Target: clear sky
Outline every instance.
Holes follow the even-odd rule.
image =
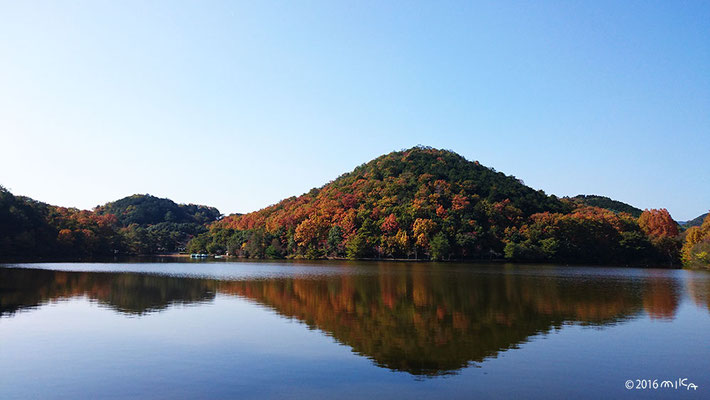
[[[224,213],[252,211],[319,186],[381,154],[420,144],[454,150],[463,156],[524,180],[528,185],[554,195],[601,194],[644,208],[666,207],[677,220],[691,219],[710,209],[710,1],[536,1],[532,2],[296,1],[0,1],[0,183],[14,192],[53,204],[88,208],[135,193],[148,193],[180,202],[214,205]]]

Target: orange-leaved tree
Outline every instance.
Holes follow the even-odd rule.
[[[638,220],[639,225],[642,230],[649,238],[656,249],[662,254],[668,257],[669,263],[673,264],[677,259],[679,243],[676,239],[679,234],[678,224],[672,218],[666,208],[660,209],[646,209],[641,215]]]
[[[675,237],[679,234],[678,225],[672,218],[666,208],[661,209],[646,209],[640,216],[638,221],[641,228],[651,239],[659,239],[665,237]]]

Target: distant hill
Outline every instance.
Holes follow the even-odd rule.
[[[133,195],[99,207],[92,211],[54,206],[21,196],[16,196],[0,185],[0,259],[77,258],[126,254],[150,254],[179,251],[191,238],[207,231],[206,225],[218,219],[221,215],[216,208],[197,205],[185,205],[148,195]]]
[[[644,210],[640,209],[623,202],[611,199],[607,197],[595,195],[579,195],[569,198],[572,201],[579,204],[607,209],[616,213],[623,212],[629,213],[633,216],[638,218]]]
[[[98,207],[93,211],[99,215],[112,215],[116,217],[123,240],[124,251],[134,254],[149,254],[182,251],[191,238],[206,231],[205,225],[217,220],[221,215],[217,208],[191,204],[178,204],[169,199],[160,198],[147,194],[135,194]]]
[[[148,194],[136,194],[106,204],[95,209],[98,214],[112,214],[116,216],[121,226],[128,226],[132,224],[151,225],[165,222],[174,223],[192,223],[203,224],[213,222],[221,216],[217,208],[191,204],[178,204],[169,199],[156,197]]]
[[[710,213],[705,213],[693,219],[688,221],[680,222],[680,225],[684,227],[685,228],[689,228],[695,226],[701,226],[703,222],[708,215]]]
[[[419,146],[380,156],[322,186],[254,212],[222,218],[218,210],[207,206],[178,204],[171,200],[148,195],[132,195],[89,210],[53,206],[12,194],[0,186],[0,258],[60,257],[79,258],[120,254],[151,254],[181,251],[230,255],[253,258],[275,258],[426,259],[433,260],[505,258],[517,261],[555,261],[567,263],[670,265],[679,261],[676,225],[666,210],[649,210],[642,219],[640,209],[602,196],[580,196],[562,199],[527,186],[519,179],[466,159],[452,151]]]

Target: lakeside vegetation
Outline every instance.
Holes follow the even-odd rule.
[[[706,214],[704,221],[700,226],[691,226],[685,233],[685,238],[682,249],[682,258],[684,265],[691,267],[701,267],[710,268],[710,215]]]
[[[686,230],[675,222],[666,209],[641,210],[630,205],[601,196],[591,195],[560,198],[526,186],[521,180],[468,160],[453,152],[425,147],[417,147],[381,156],[323,186],[255,212],[224,217],[213,207],[177,204],[170,200],[147,195],[134,195],[97,207],[91,211],[53,206],[13,194],[0,186],[0,258],[92,257],[120,254],[157,254],[184,251],[250,258],[308,258],[451,260],[504,259],[516,261],[541,261],[648,266],[677,266],[710,267],[710,220]]]
[[[218,219],[221,215],[216,208],[197,205],[187,205],[177,204],[170,200],[147,195],[134,195],[97,207],[92,211],[54,206],[10,193],[7,189],[0,187],[0,259],[40,259],[98,257],[120,254],[153,254],[175,252],[184,249],[187,242],[196,235],[207,232],[207,224]]]
[[[680,252],[684,236],[666,209],[640,210],[629,205],[600,196],[581,196],[561,199],[530,188],[518,179],[470,161],[453,152],[425,147],[416,147],[408,150],[390,153],[367,163],[323,186],[298,197],[292,197],[253,213],[229,216],[211,225],[209,231],[193,239],[188,247],[193,252],[203,252],[253,258],[374,258],[447,260],[503,258],[518,261],[552,261],[556,262],[662,266],[680,265]]]

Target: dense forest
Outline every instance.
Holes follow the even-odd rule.
[[[191,204],[177,204],[171,200],[148,195],[134,195],[97,207],[93,213],[103,216],[112,215],[116,217],[118,228],[123,240],[123,251],[132,254],[151,254],[182,251],[190,239],[197,235],[207,231],[206,226],[222,216],[217,208]]]
[[[577,204],[602,208],[618,213],[625,212],[636,218],[640,217],[643,211],[640,209],[628,204],[602,196],[594,195],[577,195],[568,199]]]
[[[64,257],[88,257],[121,254],[154,254],[184,251],[250,258],[308,258],[447,260],[504,259],[519,261],[667,266],[684,264],[697,267],[710,266],[710,216],[703,223],[686,229],[676,223],[665,209],[641,210],[630,205],[601,196],[591,195],[560,198],[526,186],[521,180],[468,160],[453,152],[423,146],[386,154],[360,166],[323,186],[252,213],[222,217],[216,208],[196,205],[186,205],[148,195],[134,195],[97,207],[91,211],[53,206],[13,194],[0,186],[0,259],[21,259]]]
[[[292,197],[258,211],[242,215],[231,215],[212,224],[209,231],[193,239],[189,246],[190,251],[254,258],[328,258],[425,259],[434,260],[503,258],[512,260],[634,265],[676,265],[680,263],[683,237],[680,228],[665,209],[642,211],[629,205],[600,196],[580,196],[560,199],[525,186],[521,180],[468,160],[453,152],[424,146],[385,155],[360,166],[331,182],[298,197]],[[698,239],[695,248],[703,248],[706,239]],[[685,254],[703,254],[689,250]]]
[[[29,259],[94,257],[121,254],[151,254],[181,251],[191,238],[207,231],[206,225],[222,216],[217,209],[205,206],[177,204],[170,200],[147,195],[134,195],[96,208],[92,211],[53,206],[21,196],[16,196],[0,186],[0,259]]]

